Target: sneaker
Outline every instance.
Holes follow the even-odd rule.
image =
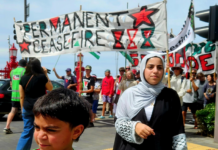
[[[104,116],[100,116],[99,119],[105,119],[105,117]]]
[[[90,122],[88,127],[94,127],[94,123],[92,122]]]
[[[9,129],[5,128],[4,128],[3,132],[6,134],[12,134],[13,133],[9,127]]]
[[[109,118],[113,118],[113,115],[110,115]]]

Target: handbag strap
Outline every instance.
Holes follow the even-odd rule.
[[[29,83],[33,77],[34,76],[33,74],[27,83],[25,89],[25,91]]]

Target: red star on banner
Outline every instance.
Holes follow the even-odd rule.
[[[30,43],[23,41],[23,43],[19,44],[21,53],[24,53],[22,52],[27,51],[30,55],[29,47]]]
[[[137,28],[143,24],[145,24],[149,26],[154,26],[154,23],[151,18],[152,15],[159,11],[159,9],[147,9],[147,6],[144,6],[142,7],[140,12],[129,15],[130,17],[134,19],[134,22],[133,27],[136,28]]]

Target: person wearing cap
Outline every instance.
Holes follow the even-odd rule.
[[[92,76],[95,80],[95,84],[93,98],[93,105],[92,106],[93,116],[94,114],[93,119],[94,119],[93,122],[95,121],[97,110],[99,98],[99,94],[101,90],[101,84],[98,80],[97,82],[97,77],[94,73]]]
[[[106,104],[109,103],[110,107],[111,115],[110,114],[109,118],[113,118],[113,107],[112,102],[114,91],[114,80],[112,76],[110,76],[110,71],[108,68],[105,72],[105,77],[102,81],[102,93],[101,93],[103,97],[103,101],[102,116],[98,117],[101,119],[104,119],[105,118],[104,114],[105,115]]]
[[[6,133],[4,134],[9,134],[13,133],[10,128],[11,121],[12,121],[15,115],[18,111],[18,110],[20,107],[20,99],[19,86],[22,75],[23,76],[25,72],[26,63],[27,64],[25,60],[21,59],[18,64],[19,66],[15,69],[10,72],[10,82],[12,89],[11,102],[12,100],[12,107],[11,111],[8,116],[7,119],[6,127],[5,127],[3,131]]]
[[[71,73],[71,69],[69,68],[66,69],[66,75],[64,76],[59,76],[57,73],[55,68],[53,68],[53,70],[57,78],[60,79],[64,80],[64,88],[68,89],[72,89],[72,90],[76,91],[77,81],[75,77],[75,75],[74,77]]]
[[[182,76],[183,70],[181,66],[181,64],[176,64],[173,68],[172,66],[173,74],[174,75],[172,75],[170,80],[171,86],[172,89],[176,91],[179,96],[181,104],[182,107],[183,104],[183,98],[182,98],[185,94],[186,93],[185,88],[187,83],[185,78]],[[167,84],[168,79],[168,75],[165,75],[165,79],[164,77],[163,82],[165,84]],[[168,71],[169,67],[169,65],[167,65],[166,69],[166,73]]]
[[[85,68],[86,75],[83,78],[83,90],[79,90],[79,92],[85,100],[86,100],[90,103],[91,107],[91,112],[90,110],[91,118],[90,122],[89,127],[94,127],[93,121],[94,121],[92,108],[93,102],[93,97],[95,84],[95,80],[90,74],[92,70],[92,67],[89,65],[88,64]]]

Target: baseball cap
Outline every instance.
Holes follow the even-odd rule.
[[[105,72],[110,72],[110,70],[108,69],[106,69]]]
[[[71,71],[71,69],[69,68],[67,68],[66,71],[67,72]]]
[[[84,68],[87,69],[91,70],[93,68],[89,65],[88,65]]]

